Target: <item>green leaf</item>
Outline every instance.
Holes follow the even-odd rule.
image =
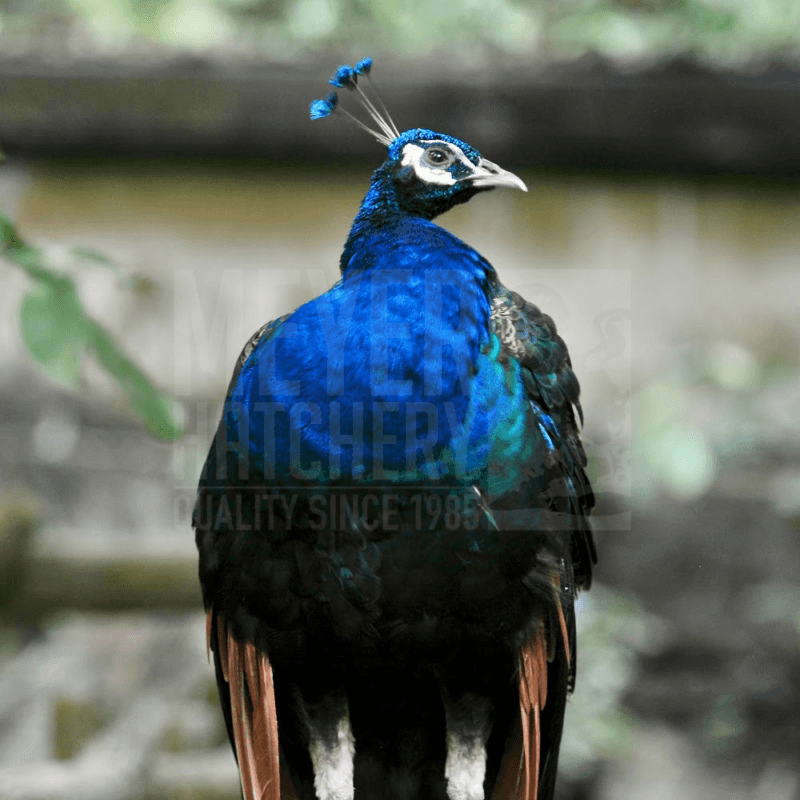
[[[4,247],[3,256],[23,269],[39,286],[25,296],[20,307],[20,329],[22,341],[32,356],[53,378],[74,389],[79,384],[81,363],[85,352],[87,335],[86,320],[74,283],[69,277],[52,271],[43,265],[43,252],[26,244],[20,237],[11,221],[0,214],[0,230]]]
[[[154,386],[136,364],[128,358],[110,334],[97,323],[89,320],[89,339],[100,364],[119,384],[127,396],[132,407],[154,434],[163,439],[172,440],[183,436],[183,423],[180,405],[171,397]]]
[[[33,247],[24,242],[17,232],[12,222],[0,213],[0,232],[3,246],[1,252],[6,259],[20,267],[33,279],[49,282],[57,275],[44,266],[44,256],[41,250]]]
[[[79,386],[80,369],[87,342],[87,322],[72,282],[67,276],[52,276],[24,298],[20,308],[20,325],[22,340],[33,358],[54,378],[72,388]]]
[[[5,247],[9,249],[16,249],[24,245],[18,234],[12,222],[5,216],[0,213],[0,230],[2,233],[2,241]]]
[[[0,213],[0,234],[2,238],[2,256],[24,270],[38,286],[23,299],[20,309],[21,338],[33,358],[53,377],[72,388],[79,384],[82,361],[88,346],[92,349],[100,364],[121,386],[134,409],[154,435],[171,440],[183,435],[182,409],[177,401],[155,387],[140,368],[128,358],[109,332],[88,316],[80,302],[75,285],[70,277],[47,268],[43,252],[26,244],[18,235],[12,222]],[[113,261],[92,248],[76,247],[71,250],[73,256],[117,269]]]
[[[84,261],[90,262],[116,270],[119,270],[116,264],[112,259],[101,252],[92,248],[83,246],[76,246],[69,249],[70,254],[74,257]]]

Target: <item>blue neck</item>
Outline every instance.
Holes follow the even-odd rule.
[[[340,260],[340,267],[342,274],[346,273],[349,263],[362,242],[371,235],[383,229],[389,229],[402,218],[409,215],[401,209],[388,172],[387,165],[385,164],[376,170],[372,177],[370,187],[354,220]]]
[[[480,187],[439,185],[424,184],[417,179],[411,167],[398,166],[391,160],[381,165],[373,174],[371,184],[353,224],[340,261],[341,272],[345,274],[362,244],[381,234],[395,230],[398,224],[414,219],[419,220],[423,225],[458,204],[465,202],[480,191]]]

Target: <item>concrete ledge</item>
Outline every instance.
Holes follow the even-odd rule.
[[[688,62],[677,62],[626,73],[598,58],[587,57],[576,63],[543,68],[520,65],[472,75],[436,64],[383,63],[375,78],[400,128],[421,125],[441,129],[471,141],[493,159],[513,168],[541,166],[800,176],[800,148],[796,148],[796,132],[800,127],[800,70],[774,66],[755,73],[715,72]],[[310,124],[307,103],[325,93],[330,63],[293,68],[272,64],[222,65],[186,59],[142,66],[113,62],[83,62],[57,68],[38,63],[0,60],[0,142],[10,152],[36,154],[155,154],[251,157],[296,161],[374,160],[376,148],[341,120]]]
[[[17,591],[10,600],[8,609],[15,618],[33,620],[64,609],[107,612],[137,609],[176,609],[202,610],[202,601],[197,573],[197,555],[191,531],[179,538],[170,530],[161,535],[127,531],[89,532],[44,527],[33,539]]]

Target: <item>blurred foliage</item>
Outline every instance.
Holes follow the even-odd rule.
[[[637,664],[639,656],[658,647],[667,625],[660,619],[645,612],[640,601],[632,595],[595,584],[590,592],[579,596],[576,606],[579,643],[578,672],[575,690],[568,703],[560,761],[560,769],[573,780],[587,778],[600,762],[624,754],[630,748],[636,719],[622,704],[623,696],[637,676]]]
[[[616,59],[668,58],[684,54],[726,65],[761,59],[796,59],[800,50],[800,4],[792,0],[536,0],[524,3],[517,0],[468,0],[454,5],[443,0],[388,2],[357,0],[24,0],[0,0],[0,44],[6,53],[114,54],[154,44],[173,50],[239,52],[290,61],[318,50],[338,48],[350,53],[393,51],[411,55],[441,52],[464,59],[478,59],[492,52],[528,57],[573,58],[591,50]]]
[[[633,406],[640,433],[634,440],[634,496],[641,506],[653,501],[661,490],[680,501],[690,501],[705,495],[717,480],[741,467],[761,470],[765,460],[773,459],[776,470],[767,485],[772,508],[782,516],[796,515],[799,508],[800,470],[793,466],[793,450],[798,442],[797,399],[800,395],[795,339],[791,337],[781,346],[776,335],[769,355],[729,339],[709,339],[681,352],[658,378],[647,383],[634,397]]]
[[[140,368],[127,356],[111,334],[87,314],[79,298],[75,284],[70,276],[49,266],[43,251],[24,242],[8,218],[0,214],[0,224],[3,258],[26,273],[33,286],[20,305],[20,338],[33,359],[54,379],[71,388],[79,388],[83,359],[90,352],[106,372],[119,384],[134,410],[154,435],[164,439],[175,439],[183,434],[180,410],[175,400],[154,386]],[[116,269],[112,261],[102,254],[84,246],[71,249],[71,255],[78,260]]]

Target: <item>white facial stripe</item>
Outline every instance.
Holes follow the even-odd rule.
[[[420,163],[426,149],[409,142],[403,149],[402,166],[412,165],[418,179],[426,183],[454,186],[456,182],[448,169],[434,168]],[[455,155],[457,159],[471,171],[475,168],[459,147],[450,143],[437,140],[431,140],[430,144],[438,144],[446,148]]]

